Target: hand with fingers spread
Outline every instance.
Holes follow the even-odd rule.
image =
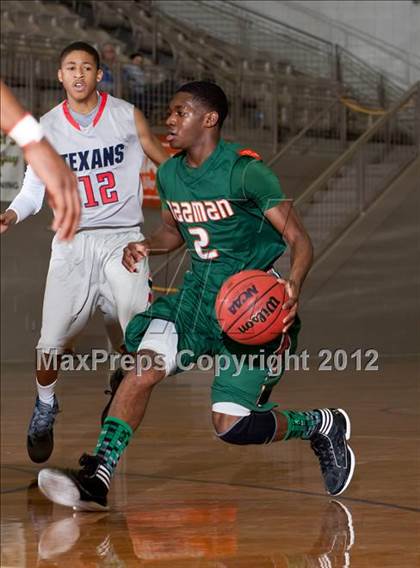
[[[122,263],[125,268],[130,272],[137,272],[136,264],[149,255],[150,251],[150,244],[147,238],[145,240],[138,242],[131,242],[124,248],[123,255]]]

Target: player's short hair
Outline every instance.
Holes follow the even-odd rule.
[[[201,103],[210,110],[217,112],[219,116],[217,124],[221,128],[225,119],[228,114],[228,100],[223,90],[215,83],[208,81],[195,81],[184,84],[175,92],[186,92],[192,94],[193,98]]]
[[[94,59],[98,70],[100,66],[100,57],[98,51],[94,47],[87,43],[81,41],[77,41],[70,44],[63,49],[60,54],[59,58],[60,68],[64,58],[70,53],[74,51],[84,51],[90,54]]]

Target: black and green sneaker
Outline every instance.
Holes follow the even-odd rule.
[[[345,411],[340,409],[315,409],[321,414],[322,420],[317,430],[310,438],[311,446],[319,461],[326,489],[329,494],[335,496],[344,492],[350,483],[354,472],[355,464],[355,457],[353,452],[347,442],[350,438],[351,430],[351,425],[349,417]]]

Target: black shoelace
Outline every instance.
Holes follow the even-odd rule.
[[[319,459],[322,471],[324,472],[329,469],[329,466],[336,465],[336,461],[334,452],[332,446],[331,441],[326,437],[320,435],[316,439],[311,442],[311,446],[314,452]]]

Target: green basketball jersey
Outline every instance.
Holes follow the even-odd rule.
[[[258,269],[267,270],[284,251],[286,246],[282,236],[264,216],[264,211],[285,200],[276,175],[259,160],[254,158],[254,152],[241,150],[239,145],[221,140],[209,158],[198,169],[187,166],[185,153],[181,152],[164,163],[158,170],[158,187],[164,208],[170,209],[191,254],[193,276],[210,292],[217,293],[223,282],[231,275],[245,269]]]

